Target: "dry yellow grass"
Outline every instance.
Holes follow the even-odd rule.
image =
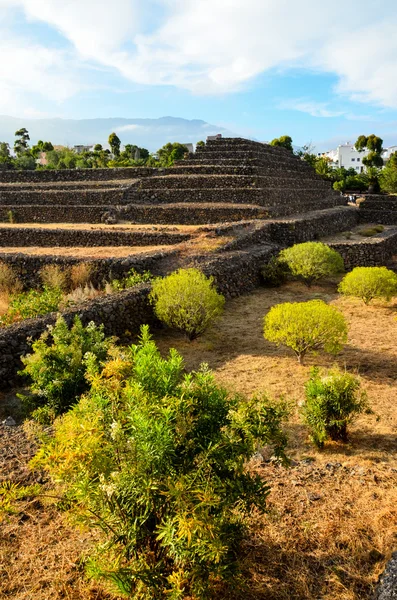
[[[174,248],[174,246],[140,246],[84,247],[29,247],[1,248],[0,253],[9,253],[7,254],[21,253],[29,255],[52,256],[64,256],[89,259],[94,258],[124,257],[136,254],[151,252],[167,252]]]
[[[273,304],[285,301],[302,301],[317,297],[330,302],[341,310],[349,322],[349,342],[336,361],[340,366],[360,373],[376,415],[363,415],[351,426],[349,444],[330,443],[320,452],[307,441],[307,432],[299,419],[297,407],[286,425],[290,438],[288,452],[294,462],[289,470],[268,462],[252,462],[251,468],[256,470],[272,487],[266,515],[253,514],[250,535],[245,545],[244,561],[248,588],[241,596],[246,600],[369,600],[378,576],[391,552],[397,545],[397,368],[397,336],[396,305],[373,304],[367,308],[358,302],[339,298],[335,293],[335,286],[315,286],[309,290],[300,284],[294,283],[278,289],[260,289],[249,295],[228,302],[224,316],[209,332],[194,342],[188,342],[182,335],[165,330],[156,333],[156,340],[164,353],[174,346],[184,355],[187,369],[197,369],[201,362],[207,362],[214,371],[217,380],[231,388],[247,394],[265,390],[275,397],[283,394],[299,405],[304,396],[304,385],[312,365],[332,366],[335,360],[323,354],[308,357],[306,365],[300,366],[291,352],[265,341],[262,334],[263,316]],[[24,510],[31,516],[23,521],[19,515],[12,517],[0,535],[0,575],[0,597],[11,597],[16,600],[105,599],[100,590],[85,584],[77,564],[79,555],[91,544],[88,534],[71,530],[53,508]],[[222,593],[222,599],[236,599],[241,597],[235,591]]]

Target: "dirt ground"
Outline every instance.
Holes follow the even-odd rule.
[[[397,548],[397,304],[375,303],[367,307],[357,301],[338,298],[334,285],[315,286],[309,290],[300,284],[292,283],[278,289],[260,289],[248,295],[228,302],[224,315],[217,324],[200,339],[189,343],[182,335],[163,330],[154,335],[163,353],[175,346],[184,356],[187,369],[197,369],[202,362],[208,362],[218,381],[234,390],[248,395],[265,392],[276,398],[283,395],[292,402],[292,414],[286,426],[289,436],[288,453],[292,460],[290,469],[257,457],[251,464],[271,486],[267,515],[253,514],[250,535],[245,546],[244,562],[248,586],[243,598],[251,600],[370,600],[376,581],[392,551]],[[54,507],[31,506],[21,501],[15,514],[2,523],[0,538],[0,597],[18,600],[105,599],[107,595],[83,582],[79,557],[89,548],[90,534],[72,530]],[[360,375],[375,414],[362,416],[351,426],[349,444],[328,443],[322,451],[316,450],[308,441],[307,432],[299,417],[299,406],[304,397],[304,385],[314,364],[329,367],[336,364]],[[336,359],[322,354],[307,357],[306,365],[300,366],[291,352],[265,341],[262,334],[263,317],[272,305],[286,301],[303,301],[314,298],[321,298],[337,307],[345,316],[349,325],[349,338],[344,350]],[[22,439],[17,447],[10,445],[22,468],[27,460],[20,453],[26,444]],[[226,598],[238,598],[233,593]]]
[[[168,246],[112,246],[82,247],[12,247],[0,248],[0,253],[5,253],[10,254],[21,253],[29,255],[74,257],[79,258],[115,258],[124,257],[137,254],[152,252],[160,252],[170,251],[174,246],[166,245]]]
[[[130,231],[139,230],[137,231],[146,230],[154,231],[189,232],[199,231],[204,228],[207,229],[211,226],[205,225],[163,225],[141,224],[122,223],[112,224],[100,224],[78,223],[0,223],[0,228],[20,229],[21,228],[58,229],[89,230],[109,230],[111,231],[126,230]]]

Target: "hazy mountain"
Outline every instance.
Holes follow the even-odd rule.
[[[164,117],[156,119],[139,119],[109,118],[87,119],[78,120],[54,118],[44,119],[18,118],[0,115],[0,141],[5,141],[13,145],[15,131],[24,126],[29,132],[32,145],[40,139],[55,144],[72,146],[78,144],[90,145],[100,143],[106,146],[109,134],[115,131],[121,139],[122,144],[132,143],[155,151],[167,142],[195,143],[200,140],[205,140],[206,136],[221,133],[225,136],[236,137],[236,134],[218,126],[209,124],[201,120],[189,120],[172,117]]]

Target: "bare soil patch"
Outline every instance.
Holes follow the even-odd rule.
[[[223,318],[200,339],[190,343],[182,335],[164,330],[156,332],[155,339],[164,353],[174,346],[185,356],[186,369],[197,369],[204,361],[214,370],[217,380],[238,392],[250,394],[266,391],[275,398],[283,394],[292,401],[293,409],[287,428],[290,438],[288,452],[293,461],[289,470],[259,457],[250,464],[271,486],[267,515],[252,514],[251,532],[245,546],[245,567],[249,582],[244,599],[275,600],[370,600],[378,576],[397,543],[397,335],[397,303],[369,305],[337,297],[334,285],[315,286],[309,290],[299,283],[292,283],[277,289],[260,289],[247,296],[229,301]],[[85,554],[92,540],[88,533],[73,530],[56,507],[43,503],[19,502],[15,515],[10,515],[1,526],[0,549],[0,597],[11,597],[16,600],[101,599],[109,598],[100,589],[84,582],[79,557]],[[330,443],[320,452],[308,442],[307,433],[299,418],[299,406],[304,396],[304,384],[314,363],[328,368],[336,363],[360,374],[376,415],[363,415],[351,426],[349,444]],[[262,335],[263,316],[272,305],[286,301],[303,301],[319,297],[337,307],[349,321],[349,340],[343,352],[335,359],[322,354],[309,357],[305,366],[299,365],[292,353],[265,341]],[[26,468],[25,441],[11,442],[3,437],[0,441],[0,454],[5,446],[13,448],[22,469]],[[230,599],[238,597],[234,591],[221,597]]]

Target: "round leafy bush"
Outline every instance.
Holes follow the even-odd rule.
[[[388,301],[397,293],[397,275],[392,271],[384,267],[356,267],[343,278],[339,286],[338,291],[347,296],[360,298],[367,305],[374,299],[379,298]]]
[[[360,391],[360,380],[351,374],[335,369],[321,374],[318,369],[313,369],[309,380],[306,385],[306,401],[302,408],[303,417],[310,430],[311,440],[321,448],[327,439],[338,441],[347,441],[347,427],[358,414],[369,410],[366,393]]]
[[[214,320],[222,314],[225,301],[224,297],[216,291],[213,282],[213,278],[208,278],[199,270],[193,268],[189,269],[181,269],[162,279],[154,280],[150,297],[154,304],[156,316],[167,325],[185,332],[188,338],[192,340],[202,333]]]
[[[282,250],[279,256],[280,260],[286,263],[292,275],[302,279],[306,285],[310,286],[315,281],[344,271],[344,263],[340,254],[328,246],[320,242],[304,242],[306,243],[297,244],[289,248]]]
[[[277,287],[283,284],[287,279],[288,275],[290,272],[288,267],[286,263],[281,260],[277,257],[272,257],[269,262],[265,264],[261,271],[262,278],[265,285],[272,287]]]
[[[89,576],[103,579],[120,596],[141,600],[189,598],[199,600],[213,598],[221,585],[238,583],[239,553],[252,509],[264,511],[270,488],[259,475],[247,469],[247,462],[260,446],[269,445],[277,456],[283,460],[286,439],[280,425],[287,413],[285,405],[272,403],[265,397],[246,398],[231,394],[217,384],[205,365],[197,372],[185,374],[182,358],[174,348],[164,360],[144,325],[139,343],[108,362],[103,370],[89,358],[88,373],[91,389],[72,410],[55,421],[54,435],[49,437],[34,460],[35,465],[45,469],[62,487],[66,500],[79,521],[102,532],[101,545],[87,563]]]
[[[336,354],[342,349],[347,340],[347,324],[342,314],[336,309],[319,300],[312,300],[307,302],[297,303],[283,303],[272,307],[264,319],[264,337],[269,341],[291,348],[297,356],[298,362],[302,364],[307,352],[322,349],[326,352]]]

